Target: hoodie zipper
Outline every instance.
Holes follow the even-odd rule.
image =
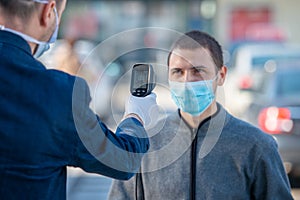
[[[196,198],[196,176],[197,158],[196,160],[197,142],[198,138],[197,136],[200,128],[204,123],[208,121],[219,112],[219,108],[218,111],[216,113],[211,116],[208,117],[201,122],[200,123],[198,127],[199,128],[192,128],[182,117],[180,113],[180,111],[178,108],[178,113],[180,117],[190,130],[191,132],[191,139],[193,140],[191,148],[191,156],[190,175],[190,200],[195,200]]]
[[[196,179],[196,157],[197,139],[197,129],[191,129],[192,135],[192,136],[195,135],[195,136],[192,143],[191,150],[191,157],[190,174],[190,200],[195,200],[196,198]]]

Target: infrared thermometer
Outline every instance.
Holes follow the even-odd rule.
[[[130,91],[133,96],[142,97],[144,97],[150,94],[155,87],[155,76],[153,68],[151,64],[143,64],[139,63],[141,64],[135,64],[132,68],[131,80]]]

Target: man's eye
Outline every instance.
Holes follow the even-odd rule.
[[[175,70],[173,70],[173,74],[181,74],[183,72],[181,70],[177,69]]]
[[[204,73],[205,71],[204,70],[199,68],[200,69],[194,69],[194,72],[195,74],[200,73]]]

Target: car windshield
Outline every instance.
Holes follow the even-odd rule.
[[[273,60],[277,62],[281,62],[290,61],[288,62],[295,61],[300,61],[300,55],[296,54],[298,55],[273,55],[263,56],[253,57],[251,63],[252,61],[252,65],[253,69],[263,68],[266,62],[270,60]]]
[[[300,69],[296,70],[290,71],[287,71],[284,73],[279,74],[278,79],[278,83],[277,92],[278,96],[293,96],[300,95]]]

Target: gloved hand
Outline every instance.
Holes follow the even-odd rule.
[[[145,97],[138,97],[131,95],[128,99],[126,104],[125,105],[125,116],[131,114],[135,114],[141,119],[143,123],[145,128],[149,127],[151,124],[152,126],[156,119],[157,121],[157,117],[159,114],[159,108],[156,101],[156,95],[155,93],[151,93]]]

